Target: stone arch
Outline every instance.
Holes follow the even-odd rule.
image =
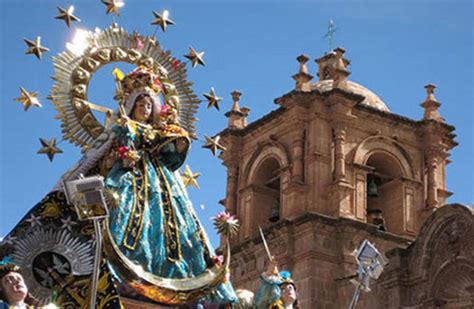
[[[416,248],[418,258],[413,265],[413,269],[419,272],[419,275],[425,280],[433,281],[435,276],[432,272],[434,265],[442,265],[453,256],[440,257],[439,253],[443,253],[450,250],[453,245],[463,246],[466,253],[471,251],[471,258],[474,258],[474,245],[471,238],[474,237],[474,213],[470,208],[461,204],[452,204],[446,205],[436,210],[426,221],[419,233],[416,244],[418,248]],[[474,268],[474,260],[471,260],[470,266]]]
[[[285,147],[276,141],[271,141],[260,144],[258,148],[249,159],[244,168],[241,181],[245,186],[240,198],[241,211],[239,215],[244,218],[242,227],[244,238],[249,237],[256,233],[260,224],[263,227],[279,220],[282,208],[282,195],[281,193],[284,189],[284,183],[282,174],[288,173],[289,169],[287,169],[290,163],[288,153]]]
[[[474,266],[472,261],[463,258],[450,261],[447,261],[435,275],[429,292],[430,297],[439,308],[473,308],[474,304]]]
[[[406,234],[413,235],[416,229],[415,210],[415,199],[416,193],[415,188],[412,184],[408,185],[403,182],[407,179],[414,179],[415,177],[412,160],[406,151],[396,140],[380,135],[367,137],[354,149],[353,158],[354,165],[362,168],[355,171],[356,205],[358,218],[365,219],[370,223],[378,226],[380,230],[400,234]]]
[[[273,158],[277,160],[281,168],[289,167],[290,161],[290,156],[287,150],[281,143],[274,141],[270,141],[260,146],[252,155],[248,161],[247,165],[244,170],[243,176],[247,186],[252,184],[255,178],[256,172],[264,161],[270,158]]]
[[[412,161],[408,153],[399,142],[393,139],[382,135],[376,135],[365,139],[355,148],[353,163],[365,166],[370,156],[378,152],[386,154],[396,160],[400,167],[402,172],[402,176],[413,179],[415,178],[415,173],[413,167]]]

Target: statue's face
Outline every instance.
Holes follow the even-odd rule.
[[[282,301],[286,304],[293,304],[296,300],[296,292],[295,288],[293,284],[284,284],[280,287],[281,293],[281,297]]]
[[[21,274],[12,271],[8,273],[2,278],[1,282],[2,290],[5,296],[8,303],[14,303],[22,301],[27,297],[28,291],[25,283]]]
[[[148,121],[151,115],[152,111],[152,105],[151,98],[147,97],[143,97],[136,101],[135,106],[133,110],[133,119],[140,122],[145,123]]]

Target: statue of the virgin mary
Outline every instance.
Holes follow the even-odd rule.
[[[177,305],[196,302],[231,303],[237,299],[228,278],[228,259],[223,265],[221,258],[217,257],[194,210],[178,170],[185,160],[191,141],[189,132],[180,125],[179,108],[173,99],[164,95],[175,87],[159,76],[167,73],[163,66],[138,65],[136,69],[118,81],[118,94],[119,108],[109,119],[109,125],[90,142],[82,159],[61,177],[56,186],[43,200],[34,207],[8,236],[5,242],[11,249],[1,251],[7,253],[25,270],[23,275],[35,297],[46,302],[51,300],[48,294],[53,290],[57,293],[56,303],[63,307],[87,307],[93,266],[93,249],[95,242],[92,223],[85,221],[80,221],[74,209],[67,201],[63,192],[63,184],[83,176],[103,175],[110,215],[104,225],[104,249],[97,289],[97,308],[110,308],[120,304],[117,293],[124,295],[168,305]],[[84,64],[73,72],[94,64],[91,57],[84,58]],[[124,57],[139,59],[137,50],[131,49]],[[66,84],[74,95],[78,86]],[[101,59],[104,49],[96,51],[97,59]],[[53,90],[53,97],[60,98],[62,93]],[[82,102],[77,98],[72,98],[71,103]],[[118,57],[112,50],[111,57]]]

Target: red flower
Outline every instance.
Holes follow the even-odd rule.
[[[160,78],[155,78],[153,84],[154,82],[154,85],[160,89],[162,89],[162,85],[159,79]]]
[[[122,146],[118,148],[118,151],[119,157],[123,159],[126,158],[129,151],[130,150],[129,147],[125,146]]]
[[[172,67],[176,70],[177,70],[181,62],[177,59],[173,59],[172,63]]]

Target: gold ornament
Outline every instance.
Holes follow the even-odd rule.
[[[198,173],[193,173],[190,168],[189,165],[186,165],[184,173],[182,173],[182,180],[186,187],[190,186],[190,185],[198,189],[200,188],[198,182],[197,183],[197,178],[202,174]]]
[[[223,98],[217,96],[213,87],[211,87],[210,93],[204,93],[203,96],[207,99],[208,103],[207,109],[208,108],[215,107],[218,111],[219,109],[219,103]]]
[[[37,97],[38,96],[38,92],[29,92],[25,89],[22,87],[20,87],[21,92],[21,96],[15,99],[16,101],[21,102],[24,106],[24,110],[26,111],[32,106],[38,107],[42,107],[42,106]]]
[[[42,37],[38,36],[35,41],[27,40],[29,39],[24,39],[24,40],[28,46],[28,51],[27,49],[26,54],[34,54],[37,58],[41,60],[43,52],[45,52],[49,51],[49,49],[43,46],[41,46],[41,38]]]
[[[60,209],[56,202],[49,202],[45,204],[45,208],[44,209],[41,213],[42,217],[48,218],[49,217],[53,218],[58,217],[60,213]]]
[[[221,136],[217,136],[213,138],[206,136],[205,135],[206,143],[201,147],[205,148],[210,149],[213,155],[215,156],[218,150],[222,150],[223,151],[227,149],[222,145],[219,143],[220,137]]]
[[[88,89],[95,73],[103,66],[113,62],[126,62],[138,67],[145,66],[153,70],[160,80],[152,87],[162,87],[163,101],[179,110],[179,124],[194,137],[196,119],[194,116],[197,111],[200,101],[191,89],[192,83],[187,81],[186,72],[186,66],[173,67],[172,60],[173,58],[170,51],[163,51],[157,42],[152,44],[148,39],[143,40],[144,49],[138,50],[129,44],[134,41],[134,36],[118,26],[92,32],[88,32],[83,48],[86,53],[74,54],[68,51],[59,54],[53,58],[55,71],[54,76],[55,84],[50,91],[50,98],[59,114],[56,118],[62,121],[63,139],[81,147],[89,145],[107,128],[113,112],[110,108],[88,101]],[[125,88],[120,90],[116,99],[123,99],[128,95]],[[94,115],[93,111],[105,114],[105,121],[101,121]],[[101,46],[100,50],[94,46]]]
[[[67,27],[70,27],[73,21],[74,22],[75,21],[80,22],[80,20],[77,16],[73,15],[74,10],[74,6],[70,5],[67,10],[61,7],[57,7],[57,8],[59,11],[59,15],[54,18],[58,19],[62,19],[66,23]]]
[[[40,137],[40,141],[43,147],[39,149],[37,153],[40,154],[46,154],[51,162],[53,161],[55,155],[64,152],[56,146],[56,139],[54,138],[48,141],[48,140],[41,138]]]
[[[190,45],[189,49],[189,53],[186,55],[183,56],[187,58],[191,61],[192,65],[193,69],[194,68],[198,65],[200,65],[205,66],[205,62],[203,60],[204,52],[198,52],[195,50]]]
[[[119,0],[104,0],[100,1],[105,5],[106,5],[106,14],[116,14],[118,17],[120,14],[119,9],[125,5],[125,4],[123,1]]]
[[[153,20],[152,25],[159,25],[163,31],[164,32],[166,31],[167,25],[174,25],[175,23],[174,21],[168,18],[169,16],[169,12],[166,10],[160,14],[154,11],[152,12],[155,17],[154,22]]]
[[[118,193],[111,189],[105,189],[103,192],[107,205],[109,208],[110,209],[117,209],[119,205],[120,201],[120,196]]]

